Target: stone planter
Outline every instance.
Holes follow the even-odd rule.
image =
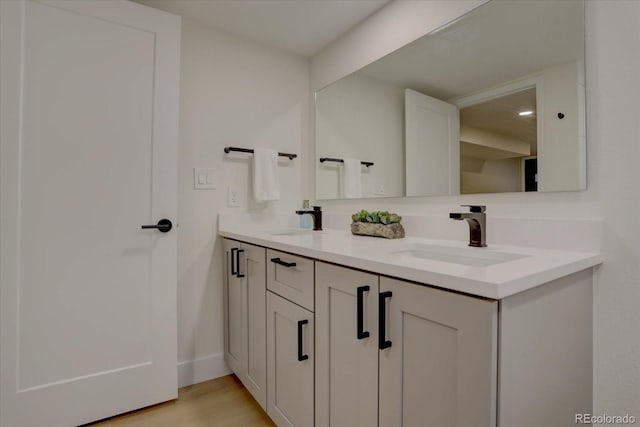
[[[405,237],[405,232],[403,227],[400,223],[386,224],[375,223],[353,222],[351,225],[351,230],[353,234],[387,238],[392,239]]]

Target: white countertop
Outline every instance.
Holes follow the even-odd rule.
[[[401,239],[387,239],[352,235],[349,230],[327,230],[290,235],[273,235],[283,229],[265,225],[235,224],[220,223],[219,230],[221,236],[294,254],[394,277],[493,299],[501,299],[562,277],[603,263],[600,253],[591,253],[491,244],[486,248],[473,248],[474,251],[497,252],[525,255],[518,259],[487,266],[472,266],[392,254],[394,248],[401,248],[412,244],[435,245],[455,249],[468,250],[467,244],[459,241],[408,237]]]

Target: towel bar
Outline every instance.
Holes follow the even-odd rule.
[[[342,159],[332,158],[328,158],[324,157],[319,159],[321,164],[327,161],[331,162],[335,162],[344,163],[344,160]],[[373,166],[375,164],[372,162],[361,161],[361,164],[367,167]]]
[[[224,150],[225,153],[228,153],[232,151],[237,152],[254,153],[253,149],[240,148],[236,147],[225,147]],[[297,156],[296,154],[286,153],[280,153],[279,151],[278,155],[284,157],[288,157],[290,160],[296,158]]]

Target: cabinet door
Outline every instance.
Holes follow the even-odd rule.
[[[247,356],[243,362],[246,374],[242,380],[245,386],[262,407],[266,410],[266,327],[265,323],[266,309],[266,252],[264,248],[243,243],[241,248],[245,251],[240,253],[241,267],[241,275],[244,274],[246,283],[244,287],[247,293],[243,316],[243,320],[246,325],[246,337],[243,341],[243,354]]]
[[[238,272],[238,260],[239,256],[238,252],[241,248],[240,242],[224,239],[225,262],[224,283],[224,312],[225,323],[224,327],[225,349],[225,359],[230,369],[240,377],[244,377],[245,369],[243,364],[244,356],[244,333],[243,308],[246,294],[245,289],[246,283]]]
[[[497,302],[467,296],[382,277],[380,281],[380,293],[381,327],[385,328],[380,340],[387,343],[387,348],[380,350],[379,427],[441,427],[496,426],[497,340]]]
[[[314,314],[307,310],[269,291],[267,295],[267,378],[268,390],[267,413],[278,426],[312,427],[314,422]]]
[[[364,427],[377,426],[378,416],[378,331],[377,325],[378,307],[378,276],[328,264],[316,262],[316,426],[360,426]]]

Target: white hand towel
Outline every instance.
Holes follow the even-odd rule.
[[[362,198],[362,190],[361,163],[360,159],[346,158],[344,160],[343,189],[345,198]]]
[[[280,184],[278,170],[278,154],[275,150],[255,148],[253,158],[253,183],[254,197],[257,202],[276,200],[280,200],[280,193],[279,188]]]

